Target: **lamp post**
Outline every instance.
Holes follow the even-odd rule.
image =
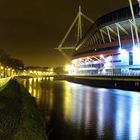
[[[138,45],[139,43],[139,38],[137,28],[136,21],[133,8],[132,1],[133,0],[129,0],[129,2],[131,13],[134,26],[136,37]],[[140,6],[140,0],[137,0],[139,4]]]

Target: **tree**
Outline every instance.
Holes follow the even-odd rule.
[[[67,73],[65,70],[65,68],[60,66],[61,67],[58,67],[54,68],[54,72],[58,75],[68,74]]]
[[[7,66],[11,67],[15,69],[21,69],[25,66],[24,65],[23,61],[15,58],[12,58],[9,54],[5,53],[5,51],[4,50],[0,50],[0,61],[3,66]]]
[[[23,61],[15,58],[12,58],[10,61],[9,65],[11,65],[9,66],[15,69],[20,69],[24,68],[24,64]]]
[[[9,57],[11,56],[6,53],[5,52],[4,50],[0,50],[0,61],[3,66],[8,66],[8,64],[10,60],[11,57]]]

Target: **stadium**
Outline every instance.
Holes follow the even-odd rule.
[[[139,9],[138,5],[134,5],[133,8],[133,13],[132,12],[129,7],[122,8],[107,14],[97,19],[79,41],[76,45],[76,50],[73,54],[72,59],[72,65],[75,69],[72,70],[72,74],[79,75],[129,75],[133,76],[140,75],[140,47],[139,43],[140,25]],[[132,13],[134,16],[134,18],[132,17]]]

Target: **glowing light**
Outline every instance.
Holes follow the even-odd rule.
[[[32,70],[28,71],[31,73],[32,73]]]
[[[43,78],[38,78],[39,83],[42,79]]]
[[[105,63],[104,66],[106,68],[110,67],[111,65],[112,67],[112,63],[109,61]]]
[[[133,49],[133,60],[135,65],[140,64],[139,58],[140,54],[140,47],[136,46],[134,46]]]
[[[129,52],[128,54],[127,50],[123,49],[120,49],[120,52],[121,56],[120,54],[121,60],[122,60],[126,62],[127,60],[128,62]]]
[[[50,80],[53,81],[54,79],[54,77],[50,77]]]
[[[121,46],[119,49],[119,52],[123,51],[122,50]]]
[[[66,67],[65,67],[67,71],[72,70],[73,69],[71,65],[66,65]]]
[[[100,58],[104,58],[104,57],[101,53]]]
[[[74,74],[74,72],[76,68],[72,65],[67,65],[66,64],[65,69],[69,74]]]
[[[35,74],[37,71],[34,71]]]
[[[3,65],[2,67],[1,65],[0,69],[4,69]]]
[[[101,54],[100,57],[100,59],[104,59],[105,63],[107,61],[105,57],[103,57],[105,56]],[[99,61],[100,61],[100,60],[99,59]]]
[[[53,69],[51,67],[50,72],[53,72]]]
[[[122,55],[127,55],[129,53],[124,49],[120,49],[121,56]]]
[[[98,68],[93,67],[90,67],[86,68],[79,68],[79,70],[96,70]]]
[[[104,68],[102,72],[104,75],[106,72],[106,70]]]

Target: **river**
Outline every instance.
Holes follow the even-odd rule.
[[[24,80],[23,83],[26,88],[36,100],[40,108],[43,112],[45,116],[46,120],[46,125],[47,123],[46,129],[49,140],[93,140],[97,139],[102,140],[102,139],[111,140],[139,140],[140,138],[140,93],[138,92],[127,91],[121,90],[100,88],[96,88],[84,85],[73,83],[68,82],[63,80],[55,80],[51,78],[33,78]]]

